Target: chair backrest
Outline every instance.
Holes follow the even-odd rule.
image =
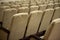
[[[39,7],[37,6],[30,6],[30,11],[33,11],[38,10]]]
[[[30,5],[28,4],[23,4],[20,6],[24,7],[28,7]]]
[[[47,27],[50,23],[51,19],[53,15],[54,9],[47,9],[46,8],[45,13],[42,20],[40,27],[39,32],[46,30]]]
[[[2,22],[3,17],[3,13],[4,9],[9,9],[11,7],[7,6],[0,6],[0,22]]]
[[[25,30],[27,24],[28,16],[29,18],[28,13],[19,13],[14,15],[13,15],[11,28],[9,39],[10,40],[18,40],[22,38],[23,38]]]
[[[59,7],[60,4],[59,3],[55,3],[54,6],[54,8]]]
[[[25,12],[25,13],[29,11],[29,8],[27,7],[21,7],[18,9],[18,13],[22,13]]]
[[[53,3],[49,3],[47,8],[53,8],[54,6],[54,4]]]
[[[40,23],[43,12],[44,11],[38,10],[34,11],[33,11],[29,14],[31,15],[30,19],[27,30],[26,36],[29,36],[36,33],[38,28],[39,24]]]
[[[2,25],[5,29],[10,30],[11,22],[12,16],[17,13],[17,10],[14,8],[10,9],[8,9],[4,10],[3,19],[3,25]]]
[[[39,8],[40,6],[40,10],[45,10],[47,7],[46,3],[45,5],[40,5]]]
[[[11,8],[19,8],[21,6],[19,5],[10,5]]]
[[[60,30],[59,32],[60,28],[60,18],[56,18],[58,19],[53,20],[47,29],[44,37],[44,40],[60,40]]]
[[[53,19],[60,18],[60,7],[56,7],[55,10],[54,14]]]

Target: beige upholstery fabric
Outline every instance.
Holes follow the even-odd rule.
[[[7,9],[11,7],[8,6],[0,6],[0,22],[2,22],[3,17],[3,13],[4,9]]]
[[[30,11],[33,11],[38,10],[39,7],[37,6],[31,6],[30,9]]]
[[[59,32],[60,28],[60,18],[56,18],[58,19],[53,20],[51,24],[48,28],[45,34],[44,40],[60,40],[60,30]]]
[[[29,14],[31,14],[31,16],[28,26],[27,32],[26,36],[28,36],[36,33],[40,22],[41,20],[41,16],[42,18],[43,11],[38,10],[40,11],[37,10],[35,11],[33,11]]]
[[[18,9],[18,13],[22,13],[25,12],[25,13],[29,11],[29,8],[27,7],[21,7]]]
[[[12,8],[13,9],[6,9],[4,12],[3,23],[3,27],[8,30],[10,30],[11,24],[11,19],[13,15],[17,13],[16,9]]]
[[[23,38],[25,30],[27,23],[28,17],[28,13],[17,13],[19,14],[15,14],[13,17],[13,21],[12,19],[13,22],[12,23],[10,35],[9,40],[18,40],[22,38]]]
[[[56,7],[55,10],[53,19],[60,18],[60,7]]]
[[[48,26],[53,15],[54,9],[46,9],[45,11],[45,15],[44,16],[40,27],[39,32],[46,30],[46,29]]]

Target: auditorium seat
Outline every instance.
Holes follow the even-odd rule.
[[[7,6],[0,6],[0,22],[2,22],[3,16],[3,12],[5,9],[9,9],[11,7]]]
[[[7,2],[1,2],[1,4],[2,6],[6,6],[11,5]]]
[[[31,11],[30,14],[31,15],[30,19],[27,30],[26,37],[36,33],[38,28],[39,24],[40,23],[43,12],[44,11],[38,10],[34,11]]]
[[[22,38],[23,38],[25,30],[26,30],[25,27],[26,29],[27,22],[29,15],[28,17],[28,13],[19,13],[14,15],[13,14],[13,18],[11,28],[9,39],[10,40],[18,40]]]
[[[60,32],[59,29],[60,31],[60,18],[56,18],[58,19],[54,19],[48,27],[44,36],[39,38],[40,37],[31,37],[30,40],[38,40],[36,39],[41,40],[60,40],[60,34],[59,36]]]
[[[50,23],[52,17],[54,12],[54,9],[49,8],[51,9],[46,9],[44,13],[43,19],[40,26],[39,32],[46,30],[46,29]]]
[[[47,7],[47,5],[45,4],[41,5],[39,5],[41,11],[42,9],[42,11],[45,10]]]
[[[23,4],[20,6],[24,7],[28,7],[30,5],[28,4]]]
[[[60,4],[59,3],[55,3],[54,6],[54,8],[59,7]]]
[[[60,7],[56,7],[55,10],[54,14],[53,19],[60,18]]]
[[[11,21],[13,15],[17,13],[16,9],[14,8],[10,8],[12,9],[8,9],[4,10],[3,21],[3,26],[2,24],[3,28],[5,28],[5,29],[10,31]]]
[[[19,5],[10,5],[11,8],[19,8],[21,6]]]
[[[30,11],[33,11],[38,10],[39,7],[37,6],[30,6]]]
[[[29,8],[27,7],[21,7],[19,8],[18,9],[18,13],[28,12],[29,10]]]
[[[45,39],[48,40],[60,40],[60,35],[59,35],[60,33],[59,29],[60,29],[59,25],[60,27],[60,18],[56,18],[58,19],[53,20],[50,27],[48,27],[48,28],[45,35]]]
[[[54,4],[53,3],[49,3],[47,8],[54,8]]]
[[[36,5],[36,3],[32,3],[29,5],[34,6]]]

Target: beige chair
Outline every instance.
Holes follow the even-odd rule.
[[[23,4],[20,6],[24,7],[28,7],[30,5],[28,4]]]
[[[54,4],[52,3],[48,4],[48,7],[46,8],[54,8]]]
[[[60,18],[60,7],[56,7],[55,10],[53,19]]]
[[[55,3],[58,3],[59,0],[54,0]]]
[[[28,13],[20,13],[13,15],[11,28],[9,39],[10,40],[18,40],[22,38],[23,38],[25,30],[27,24],[28,18],[28,16],[29,18]]]
[[[36,4],[35,0],[30,0],[31,2],[32,7],[33,5],[37,5]]]
[[[2,22],[3,16],[3,12],[5,9],[9,9],[11,7],[7,6],[0,6],[0,22]]]
[[[40,39],[47,40],[60,40],[60,30],[59,32],[60,28],[60,18],[56,18],[58,19],[53,20],[49,26],[48,27],[44,36],[39,38],[42,38]],[[30,40],[38,40],[36,39],[32,37],[31,36]]]
[[[59,7],[60,4],[59,3],[55,3],[54,6],[54,8]]]
[[[1,5],[4,6],[9,6],[10,5],[9,2],[1,2]]]
[[[39,23],[40,23],[43,12],[44,11],[38,10],[34,11],[33,11],[29,14],[31,15],[30,19],[27,30],[26,37],[36,33],[38,29]]]
[[[19,5],[10,5],[11,8],[19,8],[21,6]]]
[[[33,11],[38,10],[39,7],[37,6],[30,6],[30,11]]]
[[[49,8],[51,9],[47,9],[46,8],[45,13],[43,17],[43,19],[40,26],[39,32],[46,30],[46,29],[50,23],[51,19],[53,15],[54,9]]]
[[[41,11],[42,10],[43,11],[44,10],[48,7],[47,6],[46,4],[42,5],[39,5]]]
[[[10,8],[12,9],[7,9],[4,11],[3,22],[3,26],[2,24],[3,28],[5,28],[5,29],[10,31],[11,21],[13,15],[17,13],[16,9],[14,8]]]
[[[45,40],[60,40],[60,34],[59,36],[60,32],[59,29],[60,29],[59,25],[60,27],[60,18],[56,18],[58,19],[53,20],[49,27],[48,27],[44,37]]]
[[[25,12],[25,13],[29,11],[29,8],[27,7],[21,7],[18,9],[18,13],[22,13]]]

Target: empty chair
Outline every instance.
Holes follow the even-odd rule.
[[[10,31],[11,21],[13,15],[17,13],[16,9],[14,8],[10,8],[12,9],[8,9],[4,10],[3,21],[3,28],[5,28],[5,29]]]
[[[38,10],[39,7],[37,6],[30,6],[30,11],[33,11]]]
[[[9,4],[13,5],[17,4],[13,1],[9,1]]]
[[[45,10],[47,7],[46,3],[45,5],[39,5],[40,9],[41,10]]]
[[[55,10],[54,14],[53,19],[60,18],[60,7],[56,7]]]
[[[44,37],[45,40],[60,40],[60,34],[59,36],[60,32],[59,29],[60,31],[60,26],[59,28],[60,24],[60,18],[56,18],[58,19],[53,20],[49,27],[48,27]]]
[[[34,11],[33,11],[30,13],[31,15],[30,19],[27,30],[26,37],[36,33],[38,28],[39,24],[40,23],[43,12],[44,11],[38,10]]]
[[[39,39],[44,40],[60,40],[60,30],[59,32],[60,28],[60,18],[56,18],[58,19],[53,20],[49,26],[48,27],[44,36],[39,38]],[[38,38],[37,36],[37,39],[33,37],[31,37],[30,40],[37,40]]]
[[[7,6],[10,5],[9,2],[1,2],[2,7],[3,6]]]
[[[45,13],[43,17],[43,19],[40,26],[39,32],[46,30],[46,29],[50,23],[51,19],[53,15],[54,9],[47,9],[46,8]]]
[[[28,12],[29,10],[29,8],[27,7],[21,7],[18,9],[18,13]]]
[[[58,3],[60,1],[58,0],[54,0],[55,3]]]
[[[13,15],[13,16],[12,20],[13,18],[11,28],[9,39],[10,40],[18,40],[22,38],[23,38],[25,30],[27,24],[28,16],[29,18],[28,13],[20,13]]]
[[[30,3],[31,7],[32,6],[36,5],[36,3]]]
[[[4,9],[9,9],[11,7],[7,6],[0,6],[0,22],[2,22],[3,17],[3,13]]]
[[[59,7],[60,4],[59,3],[55,3],[54,6],[54,8]]]
[[[21,6],[19,5],[10,5],[11,8],[19,8]]]
[[[20,6],[24,7],[28,7],[30,5],[28,4],[23,4]]]
[[[55,6],[53,5],[55,4],[51,3],[47,5],[49,6],[46,8],[53,8]]]

